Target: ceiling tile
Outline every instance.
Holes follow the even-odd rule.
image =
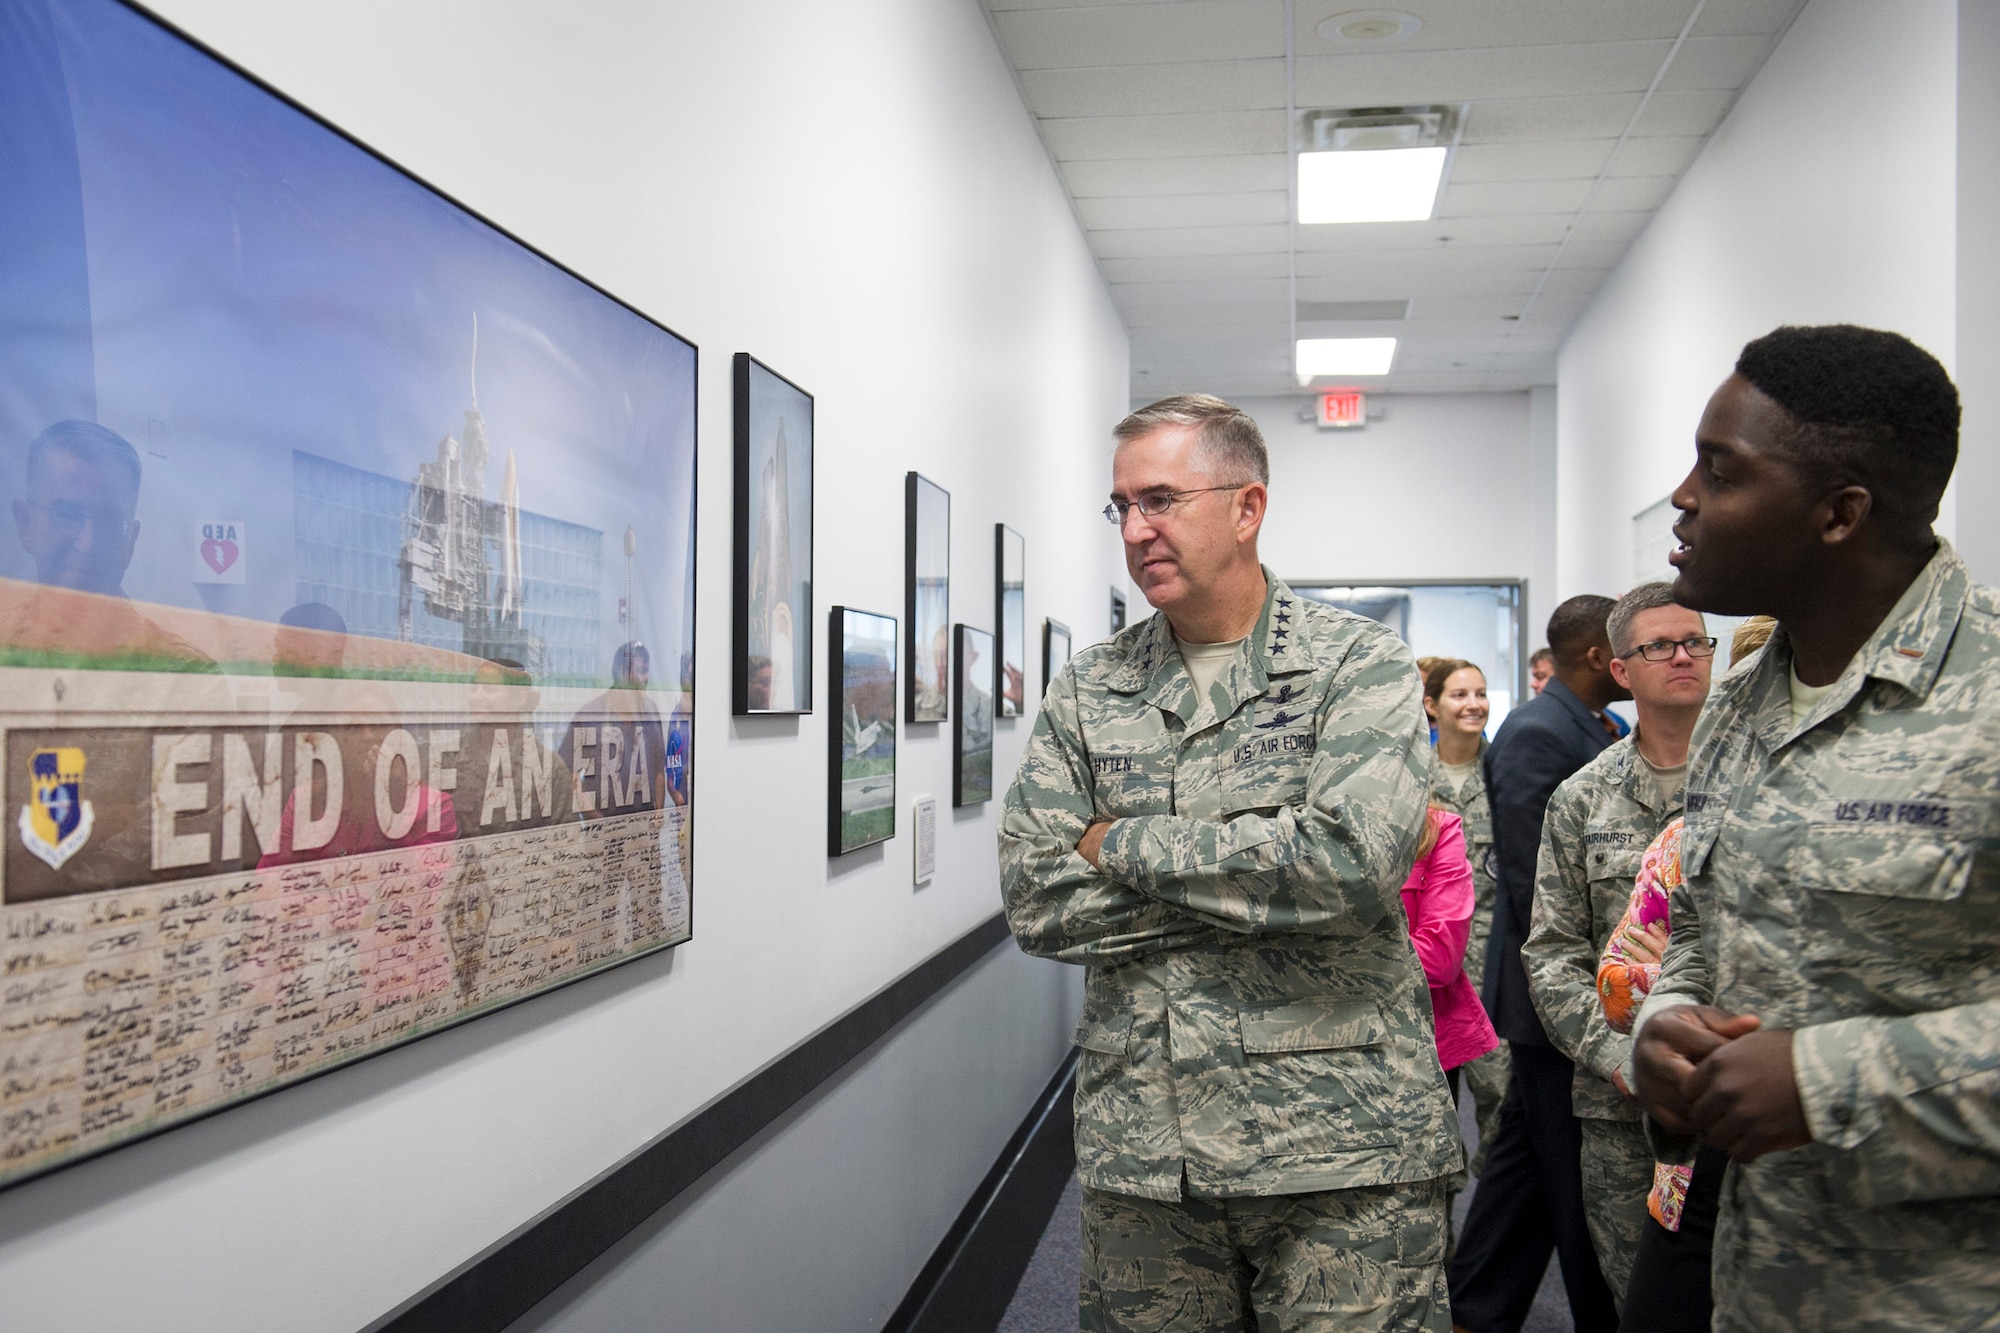
[[[1268,301],[1281,317],[1289,291],[1288,284],[1281,275],[1275,278],[1255,279],[1214,279],[1172,282],[1114,283],[1111,288],[1113,299],[1122,308],[1158,307],[1178,308],[1232,301]]]
[[[1725,90],[1685,91],[1662,89],[1653,95],[1633,128],[1634,136],[1705,136],[1718,125],[1734,99],[1734,92]]]
[[[1527,268],[1512,268],[1488,271],[1454,272],[1447,271],[1383,273],[1373,264],[1299,278],[1300,300],[1349,300],[1406,297],[1414,299],[1442,296],[1507,296],[1524,297],[1534,290],[1543,270]]]
[[[1770,36],[1691,38],[1684,44],[1660,83],[1661,90],[1684,91],[1731,90],[1739,89],[1761,64],[1772,43]]]
[[[1609,269],[1615,266],[1628,247],[1625,242],[1592,243],[1572,241],[1562,252],[1557,269],[1575,268],[1582,269]]]
[[[1253,254],[1274,249],[1283,253],[1287,228],[1282,224],[1247,226],[1092,231],[1087,234],[1094,251],[1105,259],[1170,255]]]
[[[1385,223],[1301,226],[1298,230],[1298,251],[1343,251],[1434,250],[1445,244],[1471,247],[1552,244],[1560,242],[1573,217],[1571,213],[1555,214],[1448,218],[1422,223]]]
[[[1581,206],[1592,185],[1590,180],[1571,180],[1470,183],[1453,182],[1448,184],[1438,210],[1440,220],[1472,217],[1483,218],[1506,215],[1572,212]]]
[[[1282,151],[1264,154],[1186,158],[1139,158],[1065,162],[1060,169],[1073,198],[1210,193],[1237,191],[1286,190],[1287,157]]]
[[[1619,3],[1576,4],[1574,0],[1509,0],[1504,5],[1485,0],[1427,0],[1419,6],[1424,26],[1409,37],[1377,49],[1381,52],[1614,42],[1638,39],[1673,39],[1679,32],[1688,14],[1688,0],[1623,0]],[[1297,6],[1297,51],[1302,55],[1339,51],[1363,54],[1353,46],[1325,40],[1318,33],[1319,24],[1330,16],[1360,7],[1352,0],[1302,0]]]
[[[1027,70],[1020,72],[1028,107],[1037,117],[1046,118],[1282,108],[1285,104],[1284,60],[1266,59],[1173,64]]]
[[[1052,153],[1060,160],[1111,159],[1277,153],[1285,152],[1284,111],[1251,110],[1178,115],[1126,116],[1046,120],[1042,124],[1043,133]]]
[[[1604,166],[1616,141],[1611,138],[1530,142],[1462,144],[1453,155],[1448,178],[1453,182],[1518,181],[1595,177]]]
[[[1302,280],[1313,277],[1340,277],[1362,268],[1369,273],[1414,275],[1524,271],[1539,273],[1557,256],[1558,243],[1553,239],[1546,244],[1492,245],[1454,244],[1421,248],[1375,250],[1361,257],[1351,252],[1300,252],[1297,267]]]
[[[1318,56],[1296,61],[1297,104],[1308,107],[1356,107],[1486,98],[1645,91],[1672,43],[1649,41],[1569,46],[1518,47],[1496,50],[1377,53],[1364,56]]]
[[[1709,0],[1695,26],[1693,35],[1704,36],[1781,33],[1803,7],[1805,0]]]
[[[1100,197],[1075,200],[1076,206],[1086,228],[1100,230],[1228,226],[1240,224],[1271,223],[1284,224],[1288,215],[1288,195],[1278,192],[1204,194],[1156,197]]]
[[[1128,329],[1137,337],[1143,329],[1146,337],[1174,341],[1184,337],[1241,336],[1240,325],[1262,325],[1282,331],[1290,328],[1284,300],[1281,296],[1272,301],[1204,304],[1173,308],[1156,306],[1121,307]]]
[[[1240,278],[1283,278],[1287,273],[1286,255],[1280,249],[1260,254],[1132,257],[1128,258],[1101,258],[1100,268],[1109,283],[1148,283]]]
[[[1467,117],[1462,145],[1580,139],[1617,139],[1641,103],[1641,93],[1578,96],[1506,97],[1474,101]]]
[[[1628,243],[1643,230],[1652,217],[1651,212],[1608,212],[1592,211],[1575,220],[1573,236],[1577,243]]]
[[[1527,293],[1516,295],[1464,296],[1442,296],[1418,299],[1412,305],[1411,320],[1499,320],[1504,316],[1518,316]]]
[[[1627,139],[1612,157],[1608,174],[1613,177],[1662,175],[1677,176],[1695,159],[1706,140],[1695,136],[1663,136]]]
[[[1674,177],[1655,176],[1612,179],[1604,180],[1591,200],[1591,210],[1600,212],[1651,211],[1657,209],[1671,193],[1677,181]]]
[[[1588,294],[1595,291],[1609,275],[1609,268],[1581,268],[1562,266],[1549,273],[1542,289],[1545,295],[1563,295]]]
[[[1170,4],[1095,6],[1085,8],[1002,11],[993,15],[1004,48],[1018,70],[1222,60],[1284,56],[1282,0],[1181,0]]]

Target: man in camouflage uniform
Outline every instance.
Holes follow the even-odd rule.
[[[1991,1329],[2000,1305],[2000,593],[1978,585],[1930,526],[1957,455],[1958,396],[1939,363],[1898,335],[1836,326],[1779,330],[1750,344],[1701,417],[1695,468],[1675,492],[1679,600],[1724,614],[1772,613],[1781,623],[1763,652],[1723,680],[1694,734],[1679,891],[1662,976],[1640,1016],[1634,1054],[1636,1089],[1664,1149],[1683,1154],[1692,1136],[1731,1155],[1714,1242],[1715,1328],[1723,1331]]]
[[[1120,525],[1132,578],[1161,613],[1076,656],[1051,684],[1003,813],[999,848],[1007,917],[1023,950],[1088,967],[1076,1099],[1076,1156],[1085,1199],[1082,1327],[1094,1330],[1444,1330],[1445,1179],[1463,1163],[1456,1125],[1436,1056],[1425,981],[1409,942],[1400,897],[1423,820],[1431,757],[1411,654],[1382,625],[1300,598],[1257,563],[1255,542],[1266,504],[1266,453],[1254,422],[1221,400],[1195,395],[1158,402],[1120,423],[1109,516]]]
[[[1639,715],[1638,727],[1558,787],[1545,813],[1529,935],[1521,950],[1532,1000],[1551,1042],[1575,1063],[1571,1102],[1580,1127],[1582,1198],[1588,1230],[1604,1276],[1621,1310],[1645,1218],[1655,1160],[1621,1071],[1631,1040],[1607,1024],[1595,981],[1599,959],[1629,903],[1644,852],[1665,826],[1682,811],[1689,738],[1708,690],[1715,644],[1698,613],[1675,604],[1667,583],[1642,584],[1620,598],[1607,617],[1614,679],[1630,691]],[[1656,926],[1642,939],[1654,956],[1665,946],[1665,930]]]

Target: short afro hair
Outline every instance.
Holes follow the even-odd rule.
[[[1547,627],[1547,637],[1554,660],[1559,664],[1575,664],[1593,645],[1608,644],[1607,619],[1614,605],[1613,599],[1597,595],[1579,595],[1562,602],[1552,615]]]
[[[1798,427],[1781,447],[1818,482],[1867,486],[1879,506],[1898,522],[1928,527],[1956,464],[1961,411],[1957,390],[1940,362],[1903,335],[1851,325],[1782,326],[1744,346],[1735,371],[1787,412]]]

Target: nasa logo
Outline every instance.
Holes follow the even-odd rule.
[[[85,752],[79,747],[39,748],[29,756],[30,796],[20,812],[18,825],[24,848],[56,870],[88,842],[94,821],[92,805],[81,796],[86,760]]]

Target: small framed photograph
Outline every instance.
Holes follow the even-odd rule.
[[[1110,590],[1109,613],[1109,634],[1115,636],[1127,627],[1127,606],[1125,597],[1120,590],[1114,588]]]
[[[953,806],[961,807],[989,801],[992,795],[992,753],[994,706],[993,687],[993,636],[985,631],[961,624],[955,626],[955,676],[957,724],[954,731]]]
[[[840,720],[828,728],[830,754],[828,831],[829,856],[839,856],[894,837],[896,808],[897,620],[893,617],[836,605],[829,618],[829,685],[834,690]]]
[[[812,713],[813,397],[747,354],[734,356],[734,551],[732,697],[733,715]]]
[[[950,548],[950,493],[913,471],[906,475],[906,568],[905,591],[907,672],[905,714],[912,723],[943,722],[949,714],[951,642],[949,612]]]
[[[1026,712],[1026,669],[1027,659],[1024,584],[1025,544],[1022,535],[1003,524],[995,524],[996,615],[995,690],[999,717],[1020,717]]]
[[[1070,659],[1072,652],[1071,632],[1067,626],[1051,618],[1045,618],[1043,630],[1042,679],[1044,693],[1053,682],[1057,674]]]

